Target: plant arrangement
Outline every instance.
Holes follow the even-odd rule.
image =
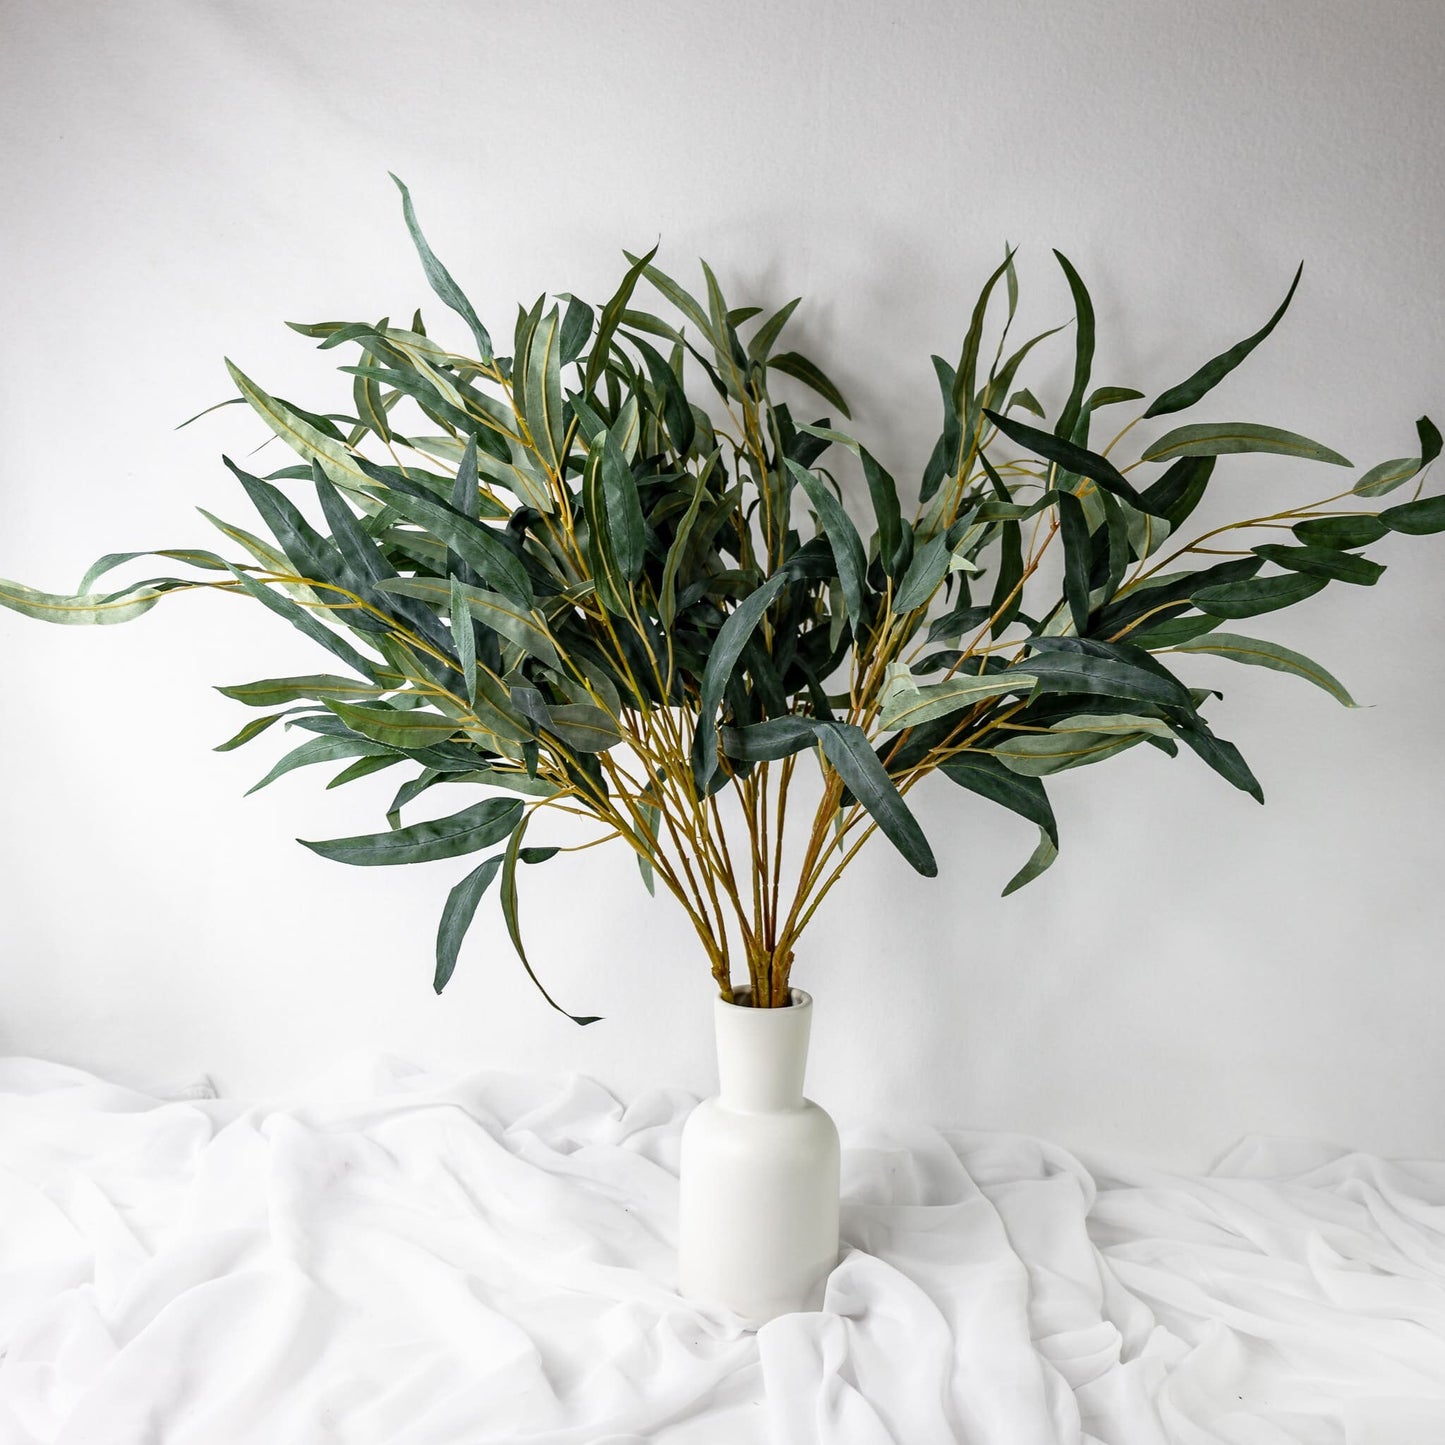
[[[1352,706],[1342,684],[1308,657],[1233,630],[1234,622],[1296,605],[1332,583],[1371,586],[1385,569],[1361,551],[1388,534],[1445,531],[1445,496],[1420,497],[1421,474],[1442,448],[1438,429],[1421,417],[1417,455],[1383,462],[1323,500],[1192,532],[1188,524],[1222,458],[1268,452],[1348,468],[1337,451],[1276,426],[1232,421],[1176,424],[1125,463],[1119,452],[1137,423],[1192,409],[1276,327],[1299,282],[1259,330],[1156,395],[1093,382],[1094,312],[1083,280],[1056,252],[1074,302],[1072,385],[1052,423],[1020,374],[1044,334],[1010,345],[1019,288],[1011,249],[982,289],[956,365],[934,356],[942,423],[911,509],[876,456],[832,420],[850,418],[844,397],[815,362],[779,345],[797,300],[771,313],[728,304],[708,266],[699,300],[641,255],[600,311],[570,294],[521,308],[507,357],[423,236],[402,183],[403,213],[433,292],[467,324],[469,355],[433,340],[421,320],[293,325],[348,360],[352,412],[320,415],[271,395],[230,364],[239,395],[301,461],[259,477],[227,460],[271,536],[204,514],[246,560],[188,548],[104,556],[65,597],[0,581],[0,603],[45,621],[99,624],[134,619],[169,594],[206,587],[255,600],[326,649],[338,671],[221,688],[259,713],[220,749],[240,747],[278,724],[305,734],[256,787],[306,765],[344,763],[328,787],[406,766],[383,832],[305,844],[322,856],[356,865],[416,863],[492,851],[449,892],[437,935],[435,989],[446,986],[479,901],[495,881],[512,943],[535,982],[518,927],[518,871],[560,851],[524,843],[545,810],[582,815],[634,849],[648,890],[660,883],[687,912],[724,999],[745,979],[751,1004],[785,1005],[797,940],[859,849],[879,831],[925,876],[937,868],[907,795],[933,773],[1037,824],[1040,844],[1004,891],[1020,888],[1054,861],[1059,839],[1044,779],[1144,744],[1174,756],[1182,745],[1237,788],[1263,800],[1244,758],[1204,717],[1217,694],[1189,686],[1172,668],[1199,652],[1295,674]],[[155,554],[194,571],[98,589],[110,569]],[[433,787],[461,793],[464,805],[440,819],[405,823],[402,813]],[[822,400],[829,414],[804,423],[773,392],[780,377]],[[839,460],[865,484],[871,515],[860,527],[835,474]],[[671,306],[672,320],[638,309],[633,295],[644,280]],[[1413,499],[1374,510],[1367,503],[1412,481]],[[818,772],[801,790],[799,764]]]

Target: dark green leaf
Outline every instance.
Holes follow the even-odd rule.
[[[489,798],[443,820],[427,821],[379,834],[320,841],[297,840],[313,851],[332,860],[359,866],[391,865],[431,861],[464,855],[499,841],[513,832],[522,815],[523,803],[518,799]]]
[[[1281,544],[1264,544],[1251,549],[1256,554],[1277,565],[1299,573],[1361,585],[1373,585],[1384,572],[1385,567],[1364,557],[1319,546],[1289,546]]]
[[[1289,306],[1300,279],[1303,266],[1301,262],[1283,301],[1263,327],[1253,334],[1207,362],[1183,382],[1161,393],[1143,414],[1148,417],[1176,412],[1194,404],[1240,364],[1260,342],[1270,334]]]
[[[986,410],[985,414],[1002,433],[1021,446],[1075,474],[1090,478],[1100,486],[1143,510],[1148,510],[1139,494],[1126,478],[1106,459],[1072,442],[1017,421],[994,411]]]
[[[1281,576],[1272,576],[1203,587],[1193,593],[1188,600],[1202,611],[1227,619],[1245,618],[1286,608],[1317,593],[1329,583],[1326,577],[1296,572]]]
[[[1379,513],[1379,521],[1394,531],[1412,535],[1423,535],[1435,533],[1445,530],[1445,496],[1434,496],[1391,507]]]
[[[1075,368],[1071,391],[1055,427],[1055,434],[1066,441],[1074,442],[1082,411],[1084,394],[1091,374],[1095,343],[1095,318],[1091,300],[1086,287],[1073,266],[1061,252],[1054,250],[1055,255],[1068,281],[1075,304],[1077,322]]]
[[[842,505],[824,483],[812,473],[788,457],[785,464],[795,480],[804,488],[818,517],[821,528],[831,547],[850,623],[855,636],[860,636],[867,620],[866,599],[867,556],[855,527]]]
[[[826,375],[811,361],[794,351],[775,355],[768,363],[769,369],[781,372],[801,382],[834,407],[846,418],[851,418],[851,413],[841,393]]]
[[[1303,544],[1337,550],[1350,550],[1368,545],[1387,534],[1389,527],[1372,513],[1323,517],[1296,524],[1292,530],[1297,539]]]
[[[816,726],[823,753],[841,779],[878,826],[915,870],[927,877],[937,876],[937,865],[923,832],[861,730],[854,725],[821,721]]]
[[[989,753],[963,752],[942,763],[939,770],[953,782],[1030,820],[1043,830],[1056,847],[1058,842],[1057,824],[1043,784],[1037,778],[1023,776],[1010,770]]]
[[[504,859],[499,854],[485,860],[450,891],[439,924],[436,945],[435,991],[440,994],[453,975],[461,945],[481,899],[493,880]]]
[[[1243,422],[1192,424],[1177,428],[1152,443],[1143,454],[1143,461],[1160,461],[1185,456],[1212,456],[1247,453],[1279,454],[1344,466],[1352,465],[1347,458],[1317,442],[1301,435],[1270,426]]]

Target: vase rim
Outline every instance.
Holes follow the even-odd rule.
[[[762,1014],[781,1013],[784,1008],[756,1009],[750,1002],[744,1003],[737,1000],[751,997],[751,986],[733,990],[734,997],[731,1001],[718,994],[716,1002],[726,1008],[744,1010],[750,1013]],[[791,986],[789,992],[789,1003],[785,1008],[790,1009],[802,1009],[811,1008],[813,1001],[812,996],[805,991]]]

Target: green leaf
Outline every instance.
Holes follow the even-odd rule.
[[[706,796],[719,769],[717,715],[727,684],[743,648],[776,595],[790,579],[789,574],[778,571],[742,601],[728,617],[714,638],[702,677],[692,758],[693,774],[699,793]]]
[[[766,720],[740,728],[722,728],[721,741],[724,754],[733,759],[749,763],[779,760],[817,744],[817,721],[811,718],[789,715]]]
[[[1090,414],[1103,407],[1143,398],[1143,393],[1131,388],[1111,386],[1104,386],[1095,389],[1086,400],[1085,408]]]
[[[1303,266],[1301,262],[1283,301],[1261,329],[1210,360],[1184,381],[1160,394],[1143,415],[1149,417],[1176,412],[1190,407],[1229,374],[1270,334],[1289,306],[1301,277]]]
[[[1332,580],[1339,580],[1357,585],[1374,585],[1386,568],[1364,557],[1319,546],[1290,546],[1279,544],[1264,544],[1251,549],[1254,553],[1279,566],[1297,572]]]
[[[358,758],[341,771],[326,784],[326,791],[334,789],[404,761],[404,755],[397,753],[381,753]]]
[[[1221,618],[1234,619],[1251,617],[1288,607],[1322,590],[1329,583],[1326,577],[1296,572],[1287,575],[1256,578],[1203,587],[1189,597],[1191,604],[1203,611]]]
[[[614,614],[628,614],[631,610],[629,585],[640,576],[645,556],[645,530],[636,482],[626,460],[614,428],[593,437],[583,476],[583,505],[588,524],[588,558],[600,601]]]
[[[850,724],[819,722],[817,731],[824,755],[848,788],[882,831],[915,870],[927,877],[937,876],[937,865],[924,834],[860,728]]]
[[[421,261],[428,283],[439,299],[467,323],[478,349],[478,356],[483,364],[490,365],[493,359],[492,341],[469,301],[431,249],[418,224],[408,188],[393,174],[392,178],[401,193],[405,222]]]
[[[73,625],[103,625],[130,621],[151,609],[163,594],[148,585],[139,585],[118,593],[69,595],[45,593],[6,579],[0,579],[0,605],[26,616],[54,623]]]
[[[1306,545],[1337,550],[1350,550],[1370,544],[1387,534],[1390,529],[1384,521],[1372,514],[1357,514],[1321,517],[1297,524],[1291,529],[1296,538]]]
[[[519,821],[509,841],[504,857],[501,890],[501,902],[508,933],[518,957],[532,982],[551,1007],[576,1023],[583,1026],[600,1020],[597,1016],[575,1016],[561,1008],[542,985],[528,959],[520,933],[516,884],[516,868],[522,851],[521,842],[531,815]]]
[[[842,445],[859,459],[870,495],[877,524],[878,556],[887,574],[895,579],[908,563],[909,555],[905,546],[900,504],[896,482],[867,449],[846,434],[822,426],[804,425],[798,431]]]
[[[865,597],[867,562],[866,553],[854,525],[840,502],[819,478],[791,458],[786,458],[786,466],[794,478],[804,489],[818,517],[821,528],[831,548],[849,619],[855,637],[860,636],[867,619]]]
[[[1428,416],[1421,416],[1416,424],[1421,450],[1419,458],[1402,458],[1381,463],[1367,472],[1353,490],[1357,495],[1372,497],[1386,494],[1417,474],[1440,455],[1442,443],[1441,434]]]
[[[521,607],[530,608],[534,599],[530,581],[520,561],[491,528],[456,511],[440,501],[430,501],[369,481],[369,490],[410,522],[425,529],[442,541],[478,572],[490,586]]]
[[[1022,669],[977,676],[959,673],[940,683],[919,685],[904,671],[894,675],[884,689],[879,725],[887,730],[902,730],[949,715],[986,699],[1031,688],[1038,679],[1026,670]]]
[[[515,364],[525,371],[525,417],[532,440],[544,462],[556,473],[562,470],[562,453],[566,430],[564,423],[560,373],[561,362],[559,309],[555,304],[528,332],[525,356],[519,356]]]
[[[1036,677],[1035,695],[1052,694],[1075,695],[1096,695],[1150,702],[1168,707],[1192,709],[1192,701],[1187,689],[1141,649],[1126,643],[1110,644],[1088,639],[1057,637],[1034,637],[1028,644],[1034,651],[1021,668]]]
[[[911,561],[893,598],[892,609],[895,614],[901,616],[928,604],[947,573],[950,557],[946,534],[939,533],[915,549]]]
[[[1058,857],[1057,843],[1041,828],[1039,844],[1024,865],[1005,887],[1001,896],[1006,897],[1021,888],[1047,870]]]
[[[610,351],[612,339],[627,310],[627,306],[639,278],[644,274],[661,290],[659,282],[660,273],[655,273],[649,264],[659,248],[655,246],[641,258],[626,255],[631,265],[617,291],[603,308],[597,335],[590,350],[584,371],[583,394],[589,397],[605,369]]]
[[[573,295],[567,298],[568,304],[562,320],[559,342],[561,365],[569,365],[577,360],[591,335],[595,314],[592,307]]]
[[[1089,527],[1082,502],[1072,492],[1060,491],[1057,495],[1057,507],[1064,552],[1064,590],[1075,632],[1081,636],[1087,634],[1089,618],[1089,579],[1092,551]]]
[[[584,753],[604,752],[622,740],[622,735],[615,721],[602,709],[591,704],[579,703],[548,706],[549,728],[571,748]]]
[[[1040,777],[1101,761],[1124,751],[1144,740],[1145,732],[1092,731],[1089,727],[1090,717],[1076,719],[1078,725],[1056,726],[1044,732],[1019,734],[993,744],[993,754],[1006,768],[1025,776]]]
[[[1173,651],[1216,654],[1240,663],[1258,665],[1302,678],[1327,692],[1343,705],[1352,708],[1358,706],[1344,687],[1335,677],[1308,657],[1275,643],[1228,633],[1215,633],[1176,643]]]
[[[1143,510],[1147,510],[1140,495],[1128,480],[1106,459],[1070,441],[1017,421],[1002,414],[986,409],[985,414],[1000,432],[1028,450],[1062,467],[1067,471],[1093,480],[1100,486]]]
[[[1176,734],[1210,767],[1234,786],[1248,793],[1262,804],[1264,800],[1262,789],[1236,747],[1231,743],[1216,737],[1202,720],[1197,718],[1173,723]]]
[[[475,707],[477,696],[476,637],[465,586],[457,576],[449,578],[449,609],[450,627],[469,701]]]
[[[424,709],[400,709],[389,707],[367,707],[340,701],[325,700],[324,706],[356,733],[387,746],[408,749],[424,748],[446,741],[459,731],[460,725],[456,719]]]
[[[538,611],[516,606],[507,596],[459,583],[472,616],[505,639],[514,643],[529,655],[560,671],[562,666],[549,630]],[[425,600],[440,608],[450,608],[453,594],[452,584],[435,578],[392,578],[377,585],[384,591]]]
[[[367,477],[355,458],[342,442],[327,436],[285,403],[269,395],[226,358],[228,372],[244,398],[272,431],[306,461],[318,461],[332,480],[342,487],[354,489],[367,483]]]
[[[839,411],[843,417],[851,419],[851,413],[841,393],[828,377],[812,361],[796,352],[785,352],[772,357],[767,364],[770,370],[778,371],[801,382]]]
[[[748,345],[748,358],[757,363],[766,363],[773,347],[796,307],[800,304],[801,298],[795,298],[782,307],[759,326]]]
[[[323,857],[357,866],[393,865],[431,861],[464,855],[494,843],[511,834],[522,816],[524,804],[518,799],[489,798],[445,819],[422,822],[378,834],[320,841],[296,840]]]
[[[279,678],[217,688],[222,695],[253,707],[268,707],[298,700],[350,699],[380,696],[387,688],[332,675],[319,674]]]
[[[1246,453],[1261,453],[1285,455],[1348,467],[1352,465],[1347,458],[1317,442],[1301,435],[1270,426],[1243,422],[1191,424],[1177,428],[1152,443],[1142,456],[1144,461],[1161,461],[1183,456],[1211,456]]]
[[[1393,531],[1413,535],[1423,535],[1436,533],[1445,530],[1445,496],[1434,496],[1387,508],[1379,514],[1379,521]]]
[[[284,595],[261,583],[236,568],[234,574],[240,587],[269,609],[284,617],[298,629],[362,675],[375,681],[379,678],[376,666],[343,639],[319,622],[312,613]]]
[[[1011,770],[989,753],[963,752],[943,762],[939,769],[950,781],[1006,808],[1031,821],[1041,828],[1056,846],[1058,842],[1057,824],[1043,784],[1036,778],[1021,775]]]
[[[492,882],[503,861],[503,856],[499,854],[485,860],[450,891],[439,924],[436,945],[435,991],[440,994],[453,975],[461,945],[482,897]]]
[[[361,738],[321,736],[307,740],[283,756],[262,779],[247,790],[246,797],[262,789],[291,771],[304,766],[362,756],[388,755],[392,750]]]
[[[1066,441],[1074,441],[1082,410],[1084,394],[1091,374],[1095,343],[1095,318],[1090,296],[1082,280],[1069,260],[1056,249],[1054,254],[1065,274],[1074,300],[1077,322],[1075,368],[1071,391],[1055,427],[1055,434]]]
[[[716,451],[707,461],[694,484],[692,496],[687,509],[677,528],[666,558],[659,597],[659,615],[665,628],[671,633],[676,617],[676,583],[678,571],[686,556],[690,537],[706,492],[708,479],[718,460]]]
[[[249,720],[235,735],[212,750],[220,752],[231,751],[245,744],[287,715],[284,711]]]

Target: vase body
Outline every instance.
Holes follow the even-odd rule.
[[[757,1009],[720,998],[714,1004],[719,1080],[719,1095],[700,1104],[687,1121],[682,1135],[679,1228],[679,1281],[683,1294],[699,1301],[726,1305],[755,1327],[780,1314],[819,1306],[826,1277],[838,1259],[839,1149],[837,1130],[827,1113],[802,1095],[812,1014],[810,995],[793,989],[789,1007]]]

